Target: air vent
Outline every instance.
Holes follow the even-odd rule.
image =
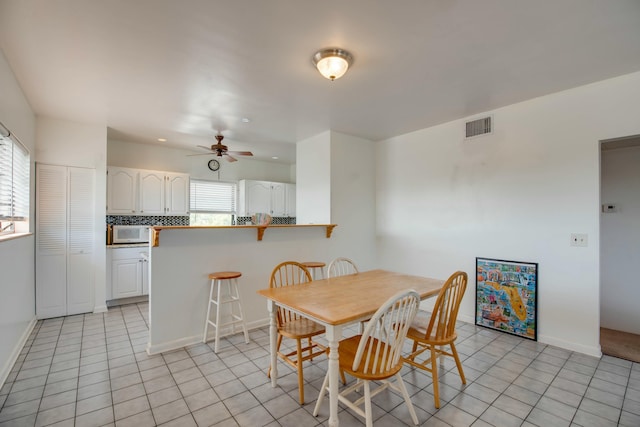
[[[492,132],[492,119],[491,116],[479,119],[468,122],[466,122],[466,138],[470,138],[482,135],[489,134]]]

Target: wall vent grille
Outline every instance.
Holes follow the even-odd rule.
[[[482,118],[472,121],[466,122],[466,138],[470,138],[478,136],[492,133],[492,117],[488,117]]]

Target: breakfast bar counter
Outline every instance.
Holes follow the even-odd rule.
[[[164,229],[189,229],[196,230],[205,228],[228,229],[257,229],[257,240],[262,241],[266,228],[287,228],[310,227],[322,227],[326,229],[326,238],[330,238],[333,230],[338,224],[301,224],[273,225],[269,225],[242,225],[220,226],[155,226],[150,228],[152,233],[151,240],[152,246],[159,246],[160,242],[160,232]]]
[[[157,237],[157,242],[149,244],[149,340],[147,351],[152,354],[171,350],[201,342],[204,329],[210,285],[209,274],[218,271],[237,271],[243,274],[237,281],[250,337],[251,329],[269,324],[267,305],[257,291],[268,286],[271,272],[276,265],[286,260],[305,261],[310,260],[328,262],[344,253],[346,235],[331,231],[342,230],[334,224],[310,224],[306,225],[290,225],[207,227],[159,226],[150,228]],[[266,233],[261,241],[256,241],[256,230]],[[362,261],[363,268],[371,267]]]

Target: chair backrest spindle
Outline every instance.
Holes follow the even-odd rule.
[[[434,337],[437,339],[442,339],[452,336],[455,332],[455,327],[460,303],[465,293],[467,282],[467,273],[458,271],[449,278],[440,292],[435,303],[432,316],[426,331],[426,337]]]
[[[331,261],[327,269],[327,276],[328,278],[346,275],[351,274],[355,274],[359,272],[357,267],[351,259],[343,257],[339,257]]]
[[[312,278],[308,270],[300,263],[293,261],[285,261],[275,267],[271,274],[269,288],[276,288],[299,285],[304,283],[311,282]],[[278,308],[278,325],[281,326],[287,322],[293,321],[299,318],[299,315],[289,310],[279,307]]]
[[[402,348],[408,329],[416,314],[418,309],[420,298],[418,293],[412,290],[406,290],[396,294],[377,310],[368,323],[362,335],[352,366],[353,370],[359,370],[363,363],[362,371],[367,374],[380,374],[388,371],[398,364],[401,356]]]

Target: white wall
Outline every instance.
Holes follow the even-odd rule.
[[[331,131],[331,154],[331,192],[330,197],[331,223],[338,224],[332,235],[341,250],[340,256],[348,257],[356,263],[359,269],[364,270],[376,268],[375,252],[375,145],[372,141]],[[306,188],[300,186],[299,192],[306,192]]]
[[[381,267],[444,279],[456,269],[466,270],[474,278],[475,257],[486,257],[539,263],[538,314],[538,339],[543,342],[593,355],[599,355],[599,292],[599,141],[613,137],[640,133],[640,72],[523,102],[493,111],[495,129],[494,134],[466,141],[463,137],[464,119],[381,141],[377,150],[377,211],[378,261]],[[473,322],[475,281],[471,279],[461,310],[461,319]],[[589,247],[570,247],[569,242],[570,233],[588,233]]]
[[[612,213],[601,213],[601,312],[601,327],[640,334],[640,284],[635,269],[640,263],[640,146],[602,151],[601,164],[601,199],[603,204],[615,204],[617,211]]]
[[[6,379],[13,380],[17,372],[9,373],[35,323],[34,235],[0,242],[0,388]],[[2,51],[0,49],[0,119],[21,141],[31,152],[32,170],[30,196],[31,205],[30,214],[30,230],[34,230],[34,196],[33,163],[35,147],[35,117]]]
[[[46,117],[37,117],[37,138],[36,161],[42,163],[89,168],[95,169],[95,243],[94,247],[95,301],[95,311],[106,311],[106,249],[105,242],[106,186],[106,126],[95,124],[84,124]]]
[[[207,166],[208,161],[215,157],[211,155],[191,156],[195,152],[169,147],[164,147],[157,145],[133,143],[109,139],[107,151],[107,165],[115,166],[187,173],[193,178],[198,179],[229,181],[236,181],[241,179],[264,180],[269,181],[295,183],[295,172],[292,173],[292,166],[280,163],[260,161],[247,157],[238,156],[238,162],[229,162],[219,159],[221,166],[219,173],[210,171]]]
[[[332,222],[331,213],[331,132],[327,131],[312,137],[298,142],[296,146],[296,169],[297,173],[296,182],[296,224],[327,224]]]

